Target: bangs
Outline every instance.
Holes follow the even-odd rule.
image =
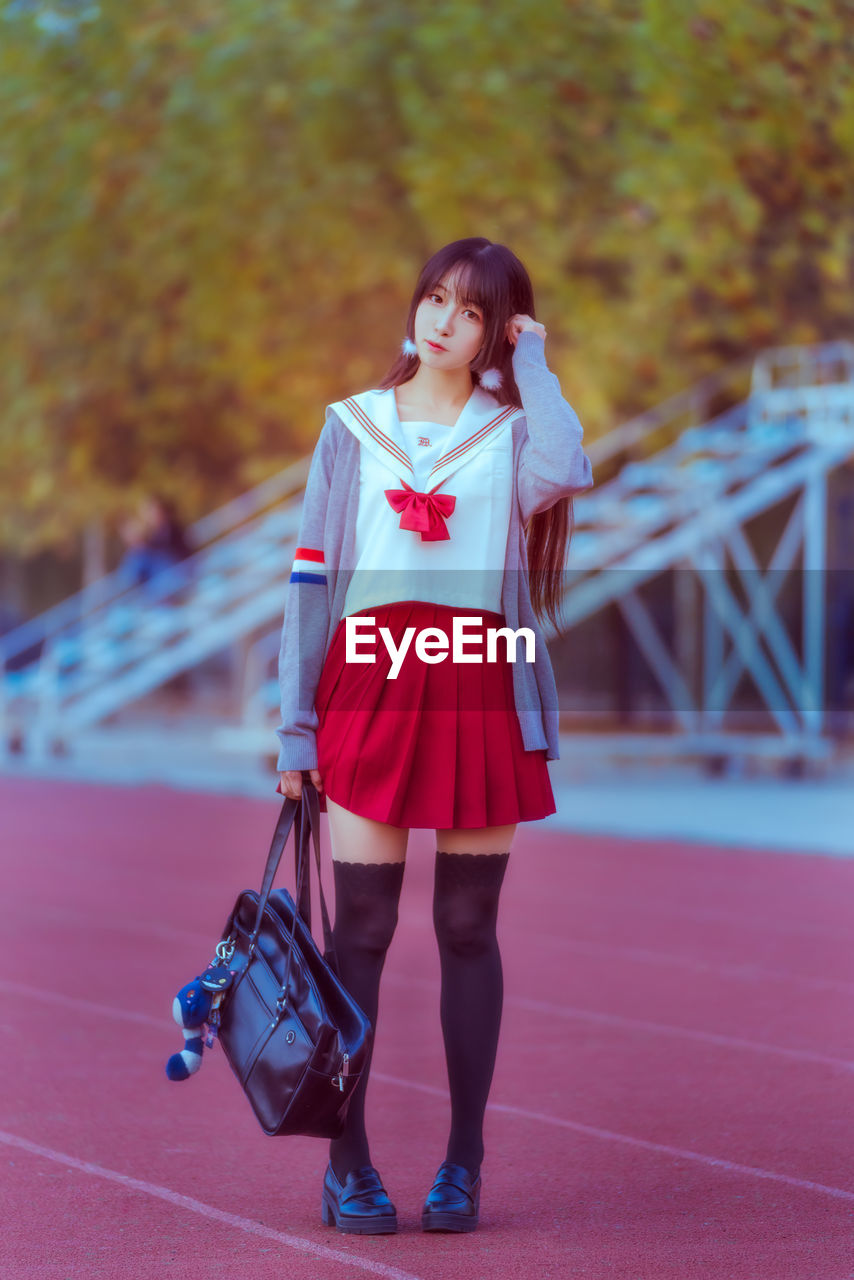
[[[493,312],[497,301],[494,288],[490,288],[489,272],[478,268],[478,263],[470,260],[459,260],[437,273],[425,289],[425,295],[441,287],[451,290],[463,305],[476,307],[487,315]]]

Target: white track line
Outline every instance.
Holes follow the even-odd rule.
[[[746,962],[740,965],[702,961],[676,953],[598,943],[537,931],[537,940],[556,948],[607,959],[613,957],[719,974],[724,977],[752,982],[759,978],[767,978],[805,987],[854,992],[854,982],[831,978],[816,978]],[[51,907],[39,907],[39,918],[69,923],[77,928],[145,937],[161,937],[168,940],[185,941],[202,947],[204,954],[213,953],[212,935],[148,922],[126,921],[112,925],[102,919]],[[432,923],[427,914],[411,912],[407,903],[401,905],[401,920],[417,921],[424,929],[432,931]],[[526,931],[509,923],[505,916],[499,919],[499,935],[512,936]],[[815,929],[809,935],[827,938],[827,934]],[[745,921],[738,919],[735,923],[744,925]]]
[[[702,961],[682,954],[637,947],[627,947],[579,940],[575,938],[537,932],[537,942],[558,949],[607,961],[613,958],[673,968],[684,971],[709,973],[755,985],[757,979],[784,982],[791,986],[839,992],[843,994],[854,993],[854,981],[808,976],[749,962],[735,963]]]
[[[782,1046],[765,1044],[747,1039],[659,1023],[651,1020],[638,1019],[554,1004],[522,997],[514,997],[514,1003],[529,1010],[569,1019],[573,1019],[674,1037],[731,1048],[737,1048],[835,1068],[850,1072],[854,1071],[854,1061],[823,1055],[813,1051],[792,1049]]]
[[[83,1012],[89,1012],[125,1021],[129,1021],[155,1027],[161,1030],[171,1026],[180,1037],[180,1033],[176,1023],[164,1017],[160,1018],[131,1010],[114,1007],[72,996],[66,996],[54,991],[0,978],[0,989],[18,995],[45,1003],[56,1004]]]
[[[854,1061],[832,1057],[807,1050],[800,1050],[714,1033],[597,1011],[533,1000],[529,998],[506,995],[505,1003],[535,1012],[633,1031],[649,1032],[731,1048],[740,1049],[842,1069],[847,1072],[854,1072]],[[410,989],[414,986],[439,991],[440,984],[432,980],[388,972],[383,975],[385,982]]]
[[[711,923],[739,927],[750,937],[766,934],[788,937],[813,937],[833,942],[850,943],[850,934],[841,931],[831,931],[819,923],[807,924],[791,920],[783,920],[776,916],[750,915],[720,908],[699,908],[693,899],[683,902],[643,897],[628,898],[573,889],[569,891],[574,904],[585,904],[597,909],[603,917],[613,908],[628,913],[641,920],[656,917],[675,919],[682,923]],[[755,898],[757,914],[767,906],[758,892]],[[530,895],[533,902],[547,900]]]
[[[702,1031],[596,1011],[554,1004],[522,997],[505,996],[505,1002],[534,1012],[631,1031],[650,1033],[769,1055],[854,1072],[854,1062],[806,1050],[799,1050]],[[32,999],[156,1027],[162,1029],[173,1025],[168,1019],[106,1005],[0,978],[0,989]],[[440,984],[432,980],[384,972],[385,983],[410,989],[414,986],[439,993]]]
[[[278,1231],[254,1220],[230,1213],[157,1184],[135,1178],[104,1167],[31,1142],[14,1134],[0,1130],[0,1142],[121,1186],[164,1201],[182,1210],[187,1210],[226,1226],[273,1241],[317,1259],[338,1263],[392,1280],[422,1280],[413,1273],[385,1264],[364,1258],[357,1254],[333,1249],[295,1235]]]
[[[773,1181],[804,1190],[822,1193],[846,1201],[854,1202],[854,1192],[751,1166],[744,1165],[690,1150],[673,1147],[609,1130],[572,1121],[506,1104],[488,1102],[486,1109],[567,1129],[601,1139],[669,1155],[727,1171]],[[391,1084],[447,1099],[447,1092],[437,1088],[372,1070],[371,1077]]]
[[[713,1167],[776,1181],[803,1189],[816,1191],[842,1199],[854,1201],[854,1193],[806,1180],[800,1179],[751,1166],[742,1165],[711,1156],[665,1145],[600,1128],[507,1104],[488,1102],[487,1109],[557,1127],[569,1129],[602,1139],[688,1159]],[[449,1094],[447,1089],[384,1073],[372,1068],[371,1077],[394,1085],[448,1101]],[[55,993],[0,980],[0,988],[40,998],[47,1002],[67,1004],[76,1002],[59,996]],[[126,1011],[84,1001],[78,1001],[86,1010],[122,1020],[129,1016]],[[134,1019],[162,1028],[170,1025],[164,1020],[158,1020],[147,1015],[137,1015]]]

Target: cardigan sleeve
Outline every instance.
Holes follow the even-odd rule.
[[[537,333],[528,329],[519,335],[513,354],[513,372],[521,396],[527,432],[519,457],[518,488],[523,524],[535,513],[546,510],[563,497],[588,489],[593,485],[592,465],[582,446],[583,428],[574,410],[563,397],[558,379],[546,366],[543,338]]]
[[[324,535],[337,436],[335,429],[338,417],[328,409],[325,423],[313,455],[305,490],[294,567],[287,585],[278,666],[281,721],[275,732],[280,740],[276,771],[299,771],[317,768],[315,695],[325,655],[330,615],[328,579],[333,567],[326,564],[324,553]]]

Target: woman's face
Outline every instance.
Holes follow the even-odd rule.
[[[455,291],[453,281],[446,275],[434,291],[423,298],[416,310],[414,324],[414,341],[422,364],[440,370],[450,370],[469,365],[480,351],[484,334],[484,317],[482,311],[461,301]]]

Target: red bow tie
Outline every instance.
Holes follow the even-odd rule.
[[[454,511],[456,498],[450,495],[436,493],[437,486],[428,493],[417,492],[402,480],[404,488],[400,490],[389,489],[384,491],[389,503],[396,512],[402,513],[399,528],[419,532],[423,541],[450,540],[450,535],[443,520]]]

